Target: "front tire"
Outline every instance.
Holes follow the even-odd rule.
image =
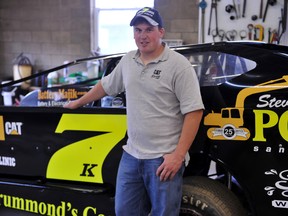
[[[182,190],[183,191],[182,198],[181,208],[180,212],[180,216],[186,216],[190,215],[195,216],[243,216],[247,215],[244,209],[239,200],[226,186],[221,183],[206,177],[196,176],[194,177],[188,177],[184,179]]]

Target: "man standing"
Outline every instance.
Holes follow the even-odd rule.
[[[134,37],[138,50],[128,52],[121,60],[112,73],[104,78],[92,88],[89,92],[79,99],[69,103],[64,107],[74,109],[101,98],[106,95],[115,95],[126,90],[127,117],[128,123],[128,139],[127,144],[123,146],[123,153],[119,167],[117,178],[115,205],[116,216],[146,216],[150,213],[154,216],[175,216],[179,214],[182,191],[182,181],[185,164],[189,158],[188,151],[197,133],[204,108],[200,93],[198,79],[189,61],[183,56],[169,49],[162,41],[165,32],[161,17],[157,10],[147,7],[138,11],[130,24],[134,30]]]

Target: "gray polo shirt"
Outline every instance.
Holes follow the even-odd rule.
[[[196,74],[189,61],[184,56],[166,47],[160,57],[145,66],[139,57],[139,51],[131,51],[124,56],[111,74],[102,79],[102,84],[105,91],[108,95],[114,95],[121,92],[126,91],[127,116],[128,128],[128,139],[127,144],[122,148],[130,154],[139,159],[151,159],[160,157],[167,153],[171,153],[177,146],[183,124],[184,114],[204,108],[200,93],[198,80]]]

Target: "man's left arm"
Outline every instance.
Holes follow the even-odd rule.
[[[203,109],[199,110],[198,110],[190,112],[186,114],[185,113],[182,129],[181,135],[177,146],[175,150],[172,153],[164,155],[164,161],[158,169],[156,174],[159,176],[161,181],[165,181],[169,179],[172,179],[178,171],[182,165],[186,155],[197,134],[202,117],[203,113]]]

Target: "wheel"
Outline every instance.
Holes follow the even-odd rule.
[[[247,215],[246,211],[245,211],[237,197],[226,187],[221,183],[206,177],[197,176],[193,177],[188,177],[184,179],[182,190],[183,191],[181,207],[180,216],[186,216],[190,215],[195,216],[243,216]]]

